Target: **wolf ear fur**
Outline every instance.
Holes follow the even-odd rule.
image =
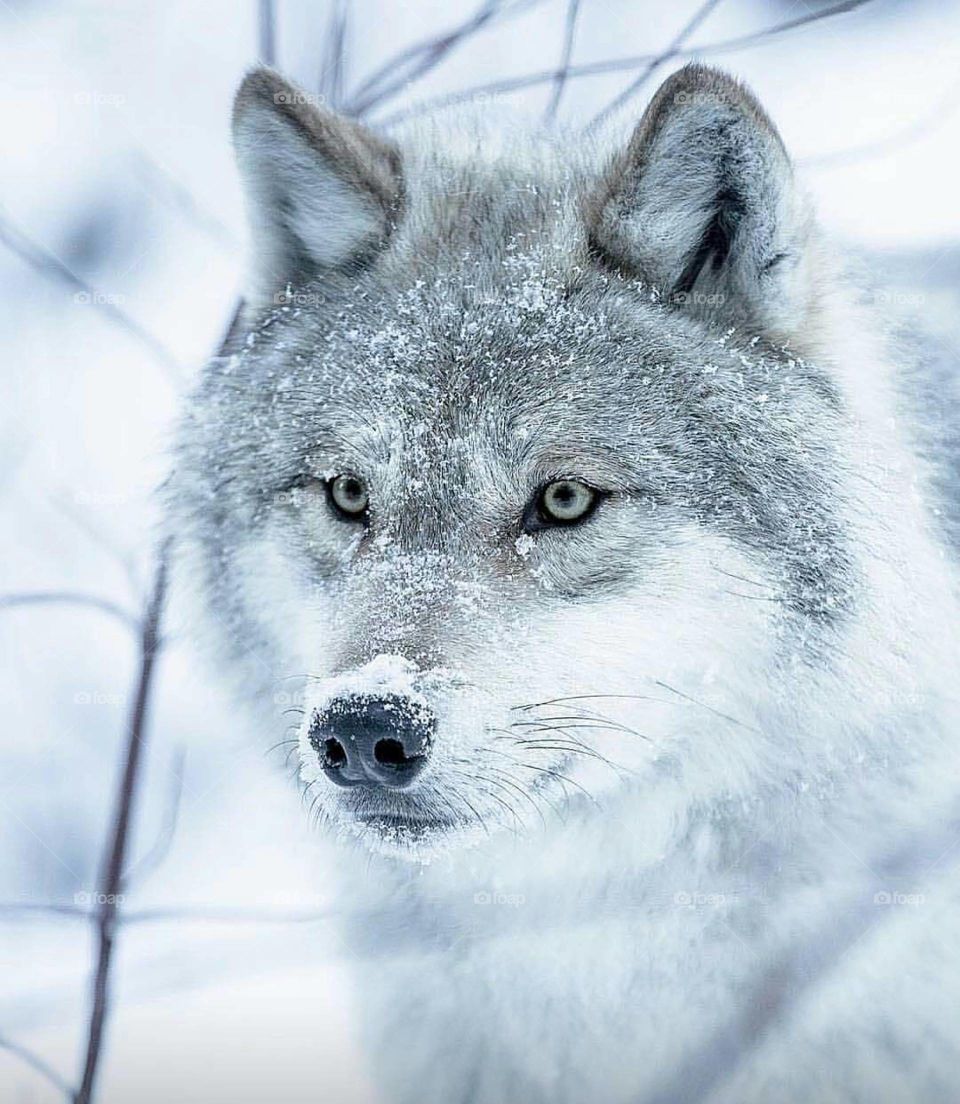
[[[347,270],[361,263],[385,243],[402,193],[398,151],[364,127],[312,103],[311,98],[271,70],[260,67],[247,74],[236,95],[233,114],[233,140],[247,206],[254,256],[247,294],[248,303],[255,308],[270,304],[288,285],[297,286],[327,270]]]
[[[809,251],[810,219],[806,203],[795,187],[791,164],[775,127],[751,93],[728,75],[699,65],[688,65],[667,79],[655,95],[624,152],[614,159],[590,211],[592,247],[608,262],[647,281],[681,309],[730,319],[774,335],[789,336],[803,324],[810,308]]]

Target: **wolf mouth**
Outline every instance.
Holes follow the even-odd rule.
[[[382,839],[398,843],[417,842],[440,836],[452,830],[456,826],[450,818],[416,817],[394,813],[366,811],[355,814],[355,821],[375,833]]]

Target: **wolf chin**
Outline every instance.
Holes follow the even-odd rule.
[[[241,317],[186,404],[168,496],[170,522],[205,644],[270,744],[289,731],[284,707],[297,686],[300,777],[321,831],[337,843],[370,1059],[387,1101],[498,1104],[505,1102],[926,1102],[959,1100],[957,584],[943,529],[943,458],[916,444],[900,384],[906,357],[849,288],[820,234],[776,130],[750,92],[723,73],[692,65],[666,80],[628,141],[609,148],[576,136],[493,131],[479,118],[438,118],[387,138],[320,108],[268,69],[251,72],[237,94],[233,128],[255,256]]]

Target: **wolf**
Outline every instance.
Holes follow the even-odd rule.
[[[185,405],[167,497],[169,522],[201,641],[266,740],[283,737],[290,692],[299,694],[296,747],[305,797],[337,855],[369,1060],[387,1102],[594,1104],[955,1101],[960,1098],[958,619],[955,551],[945,538],[952,470],[909,415],[909,357],[856,289],[821,231],[775,126],[750,91],[724,72],[691,64],[665,80],[628,140],[592,139],[443,114],[385,135],[332,112],[267,68],[250,72],[237,93],[232,128],[254,249],[243,308],[226,349],[211,362]]]

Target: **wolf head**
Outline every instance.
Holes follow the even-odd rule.
[[[859,578],[843,524],[844,468],[835,451],[843,406],[829,372],[813,365],[819,310],[812,229],[779,136],[751,94],[726,75],[691,65],[664,83],[626,146],[610,156],[568,137],[503,136],[439,121],[390,142],[315,105],[269,70],[253,71],[237,94],[233,132],[248,204],[255,259],[235,347],[211,363],[185,413],[171,503],[182,547],[193,568],[216,646],[259,713],[279,725],[294,694],[302,777],[324,821],[375,844],[413,852],[506,829],[525,832],[565,808],[586,816],[603,793],[680,785],[690,802],[733,791],[772,753],[762,731],[771,712],[802,709],[799,686],[847,620]]]

